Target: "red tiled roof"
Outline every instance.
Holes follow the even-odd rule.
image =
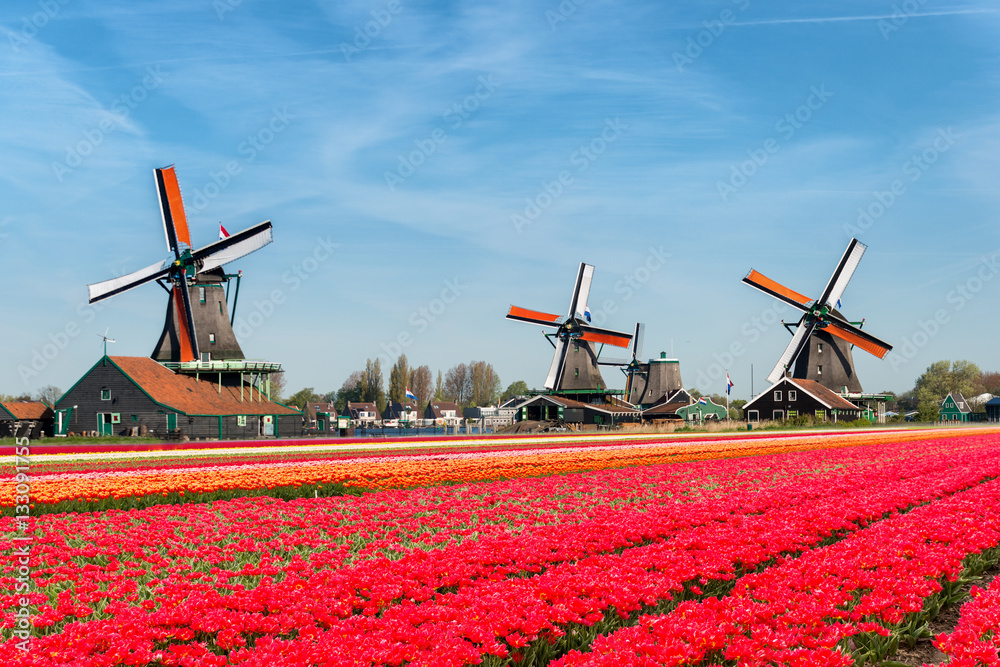
[[[108,358],[150,396],[154,401],[189,415],[300,414],[297,410],[269,401],[249,400],[249,388],[244,389],[245,400],[240,401],[240,388],[223,386],[220,393],[218,385],[213,382],[175,373],[148,357],[116,357]]]
[[[18,401],[14,402],[2,403],[3,407],[17,420],[36,420],[49,419],[53,418],[53,411],[49,406],[41,402]]]
[[[679,409],[689,406],[690,404],[686,402],[675,402],[673,403],[661,403],[647,409],[642,412],[643,417],[650,416],[676,414]]]
[[[811,394],[826,404],[832,409],[845,410],[859,410],[859,408],[828,388],[813,380],[800,379],[796,378],[787,378],[789,382],[801,388],[805,391]]]

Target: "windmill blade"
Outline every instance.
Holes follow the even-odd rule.
[[[642,357],[642,353],[644,336],[644,331],[645,325],[642,323],[637,323],[633,337],[632,352],[632,360]]]
[[[611,345],[624,348],[628,348],[632,338],[631,334],[585,325],[580,325],[579,329],[583,332],[580,338],[586,341]]]
[[[199,262],[198,272],[209,271],[245,256],[273,242],[272,223],[268,220],[226,238],[212,243],[192,253],[192,257]]]
[[[181,293],[183,310],[179,312],[183,315],[178,327],[181,340],[181,361],[198,361],[200,357],[189,290],[186,279],[182,274],[178,288]],[[184,338],[185,334],[188,339],[185,344]]]
[[[558,386],[561,379],[566,356],[568,349],[565,339],[560,338],[556,341],[554,354],[544,386],[549,390],[553,390]]]
[[[593,279],[594,270],[593,266],[582,262],[579,269],[569,310],[568,316],[574,318],[586,308]]]
[[[827,285],[819,301],[820,306],[827,305],[834,306],[839,302],[861,259],[867,247],[853,237]]]
[[[832,335],[840,338],[868,352],[881,359],[892,349],[891,345],[877,338],[846,322],[836,320],[830,322],[823,330]]]
[[[745,278],[741,281],[802,311],[808,311],[807,306],[812,303],[811,299],[793,290],[784,286],[752,269]]]
[[[791,340],[779,359],[776,365],[767,377],[767,381],[773,384],[783,377],[786,369],[790,368],[800,354],[808,344],[811,335],[816,326],[816,321],[809,323],[801,322]]]
[[[89,303],[93,303],[110,297],[138,286],[164,277],[169,275],[172,263],[168,261],[162,261],[126,275],[97,283],[88,285]]]
[[[155,169],[154,173],[160,204],[168,250],[174,252],[177,258],[186,249],[192,249],[191,241],[179,185],[173,165],[162,169]]]
[[[558,326],[563,318],[560,316],[522,308],[511,305],[506,318],[509,319],[531,323],[543,326]]]

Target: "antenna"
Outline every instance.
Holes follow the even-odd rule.
[[[104,335],[98,334],[94,334],[103,339],[104,347],[104,356],[107,357],[107,344],[116,342],[115,340],[108,337],[109,327],[107,327]]]

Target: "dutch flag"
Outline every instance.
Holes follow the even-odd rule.
[[[698,399],[698,403],[701,404],[707,405],[707,400],[705,397],[701,397]]]
[[[405,388],[405,396],[407,399],[411,399],[415,401],[417,400],[417,396],[413,393],[408,388]]]
[[[591,312],[589,308],[589,305],[585,305],[584,313],[584,317],[588,323],[591,323],[592,319]]]
[[[222,240],[229,237],[230,235],[228,232],[220,222],[219,239],[217,240]]]
[[[732,389],[734,385],[729,376],[728,371],[727,372],[727,395],[731,394],[731,389]]]

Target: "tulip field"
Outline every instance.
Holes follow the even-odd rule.
[[[976,576],[996,569],[1000,550],[1000,430],[980,428],[671,438],[484,439],[468,445],[370,451],[323,450],[157,453],[116,456],[35,455],[30,477],[31,519],[17,521],[14,467],[4,470],[10,491],[1,492],[3,553],[28,555],[4,560],[0,577],[0,665],[459,666],[795,665],[800,666],[899,665],[896,648],[927,640],[927,621],[967,598],[954,629],[933,639],[950,667],[1000,665],[1000,578],[980,588]]]

